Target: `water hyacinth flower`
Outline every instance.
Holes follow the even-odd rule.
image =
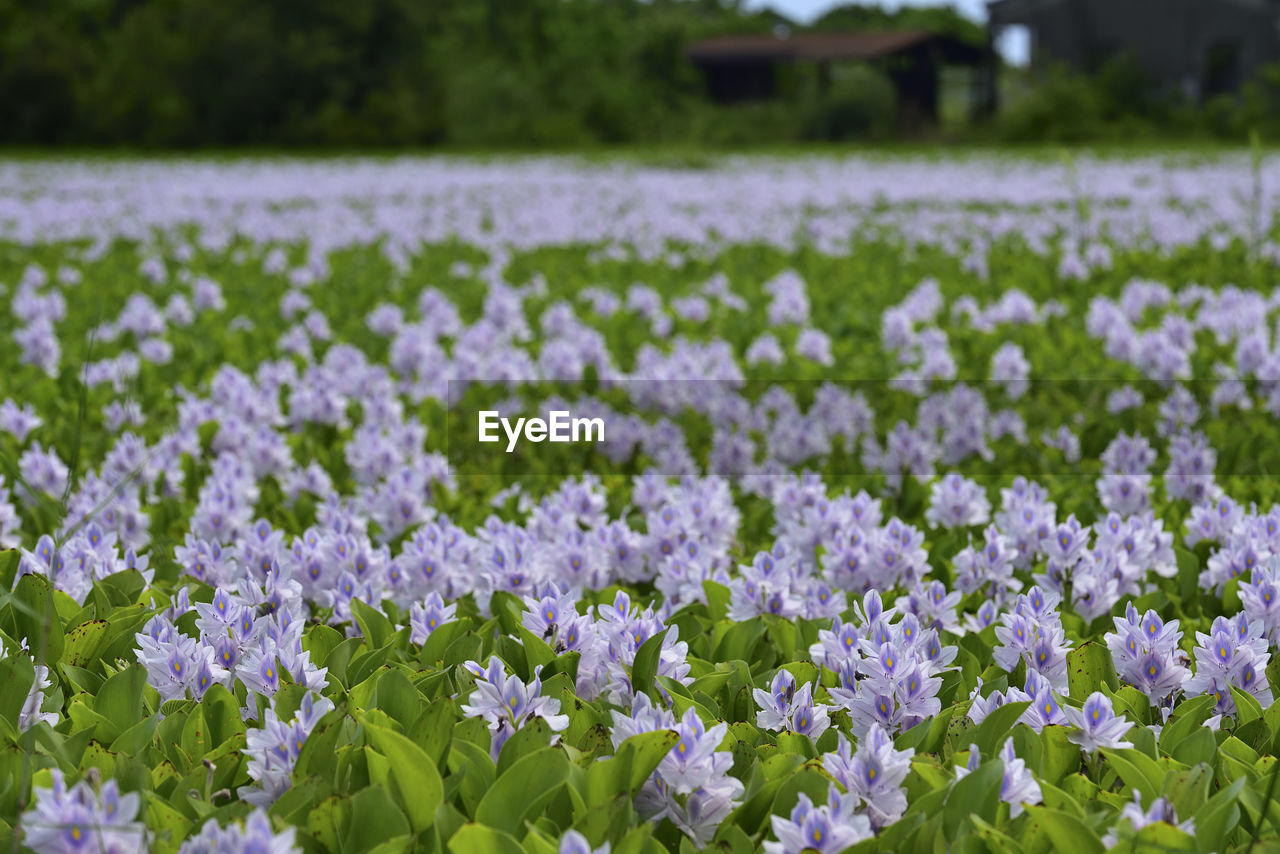
[[[233,822],[224,827],[219,826],[216,819],[209,819],[203,826],[199,834],[184,841],[178,850],[178,854],[247,854],[254,851],[263,854],[300,854],[301,850],[296,843],[296,827],[287,827],[278,834],[273,831],[270,817],[261,809],[255,809],[241,825]]]
[[[241,799],[266,810],[291,786],[293,770],[305,742],[322,717],[334,708],[332,700],[309,693],[304,697],[294,718],[287,723],[279,719],[274,708],[267,708],[261,727],[251,728],[247,731],[244,753],[248,759],[247,771],[256,784],[240,787],[236,792]]]
[[[856,796],[874,828],[878,829],[893,823],[905,812],[908,803],[902,784],[910,770],[910,761],[915,749],[896,750],[888,733],[880,726],[872,726],[860,741],[856,753],[851,754],[850,745],[842,732],[839,736],[837,750],[822,757],[823,768],[836,779],[851,796]]]
[[[469,717],[479,717],[488,721],[491,734],[491,757],[496,761],[505,742],[528,721],[536,717],[544,719],[554,734],[564,730],[570,722],[567,715],[559,714],[560,700],[541,696],[540,666],[534,669],[534,681],[526,685],[518,676],[506,676],[500,658],[490,657],[487,669],[474,661],[467,661],[464,666],[476,677],[475,689],[468,702],[459,708]]]
[[[1249,580],[1241,583],[1238,588],[1239,596],[1245,613],[1251,623],[1261,627],[1263,635],[1272,646],[1280,645],[1280,556],[1271,557],[1266,566],[1260,566],[1254,569]]]
[[[1025,723],[1038,733],[1046,726],[1066,724],[1068,720],[1062,707],[1055,696],[1051,684],[1035,670],[1028,670],[1023,695],[1032,703],[1018,720]]]
[[[600,847],[592,848],[588,840],[579,831],[571,829],[565,832],[560,841],[558,850],[559,854],[610,854],[611,848],[610,842],[606,840]]]
[[[1250,623],[1246,614],[1242,613],[1230,620],[1220,616],[1214,619],[1209,633],[1196,632],[1197,645],[1193,651],[1196,663],[1195,675],[1185,683],[1184,689],[1189,695],[1208,694],[1216,697],[1215,709],[1218,714],[1233,715],[1237,709],[1231,691],[1232,687],[1253,695],[1265,710],[1273,701],[1272,689],[1265,672],[1270,656],[1267,640],[1260,637],[1262,626],[1257,623]]]
[[[985,491],[979,484],[956,473],[949,473],[940,481],[934,483],[931,488],[930,502],[925,514],[926,521],[933,527],[953,528],[985,525],[990,517],[991,505]]]
[[[1010,816],[1015,818],[1022,814],[1025,805],[1042,803],[1041,789],[1022,759],[1016,756],[1012,736],[1004,744],[998,756],[1004,767],[1000,795],[1001,800],[1010,805]],[[956,767],[956,778],[961,779],[978,768],[981,761],[980,753],[976,745],[971,744],[967,765]]]
[[[703,724],[694,707],[690,706],[674,727],[679,739],[659,765],[657,771],[666,786],[678,794],[686,794],[704,786],[713,778],[722,777],[732,765],[733,760],[731,754],[716,751],[728,730],[728,724],[724,722],[719,723],[709,729]]]
[[[1141,793],[1134,789],[1132,802],[1125,805],[1114,827],[1101,839],[1105,847],[1110,848],[1118,844],[1124,834],[1120,829],[1121,823],[1127,822],[1135,833],[1149,825],[1162,822],[1173,826],[1187,835],[1195,835],[1195,827],[1194,816],[1179,824],[1173,805],[1167,799],[1160,797],[1154,799],[1149,808],[1144,811],[1141,805]]]
[[[585,645],[594,634],[594,624],[589,616],[578,615],[576,597],[571,593],[550,592],[539,599],[525,597],[524,627],[542,639],[559,654],[568,651],[582,651]]]
[[[771,816],[771,824],[776,841],[764,841],[765,854],[800,854],[812,851],[821,854],[836,854],[873,835],[868,818],[854,812],[856,799],[847,795],[842,796],[834,786],[829,786],[827,805],[815,806],[807,794],[801,793],[788,819],[775,815]]]
[[[411,642],[417,644],[423,644],[431,633],[444,624],[454,620],[457,604],[446,604],[439,593],[432,591],[422,602],[413,604],[410,612]]]
[[[666,709],[654,706],[645,693],[635,696],[630,714],[614,711],[611,739],[616,749],[626,739],[637,734],[667,729],[675,731],[680,737],[636,796],[636,809],[640,815],[656,822],[668,818],[700,847],[708,844],[721,823],[740,801],[744,787],[742,782],[727,774],[733,764],[733,756],[717,750],[727,731],[727,723],[719,723],[708,729],[702,723],[691,706],[679,721]]]
[[[816,741],[830,725],[827,706],[815,704],[813,698],[813,685],[807,682],[797,690],[795,677],[788,670],[780,669],[774,678],[770,690],[754,689],[753,695],[761,710],[757,713],[757,725],[764,729],[792,732],[805,735]]]
[[[1124,717],[1116,715],[1110,698],[1100,692],[1094,692],[1085,701],[1081,710],[1066,705],[1061,709],[1074,730],[1068,734],[1068,740],[1080,745],[1085,752],[1091,753],[1100,748],[1119,749],[1128,749],[1133,747],[1132,743],[1123,740],[1123,736],[1135,725]]]
[[[20,818],[24,844],[37,854],[69,854],[73,852],[106,852],[110,854],[132,854],[146,845],[146,825],[136,820],[141,799],[137,793],[121,794],[115,781],[107,780],[96,793],[86,779],[68,788],[59,769],[51,770],[52,788],[34,788],[35,804]]]
[[[1066,654],[1070,648],[1070,643],[1066,638],[1057,609],[1060,598],[1057,593],[1034,587],[1018,597],[1012,610],[1001,615],[1002,625],[996,628],[996,636],[1000,643],[993,651],[993,659],[1006,671],[1013,672],[1019,660],[1025,661],[1029,672],[1033,671],[1044,677],[1055,691],[1064,694],[1067,690],[1067,675]]]
[[[1182,635],[1177,620],[1166,622],[1152,609],[1140,616],[1133,604],[1128,603],[1125,616],[1113,618],[1116,630],[1103,636],[1111,653],[1119,677],[1143,692],[1154,706],[1170,710],[1174,699],[1192,674],[1182,665],[1178,645]]]
[[[785,729],[788,721],[796,690],[796,680],[793,674],[784,669],[780,669],[772,681],[769,692],[759,688],[753,689],[753,695],[760,710],[757,714],[757,725],[763,729],[780,730]]]

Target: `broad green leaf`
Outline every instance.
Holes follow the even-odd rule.
[[[1173,746],[1172,753],[1173,758],[1189,766],[1199,763],[1206,763],[1212,766],[1217,750],[1217,742],[1212,731],[1201,727],[1184,737]]]
[[[1028,838],[1044,834],[1053,844],[1054,850],[1076,852],[1080,854],[1102,854],[1104,847],[1098,835],[1090,826],[1080,819],[1065,812],[1038,805],[1026,805],[1025,809],[1028,815],[1030,826],[1027,832]]]
[[[342,849],[349,851],[369,851],[379,844],[410,834],[410,823],[384,788],[370,784],[356,792],[350,799],[350,817],[347,831],[343,836]],[[434,807],[429,820],[434,821]]]
[[[1008,703],[991,711],[972,734],[971,742],[977,745],[984,759],[990,759],[1004,743],[1010,731],[1019,718],[1030,706],[1030,702],[1022,701],[1020,702]],[[957,749],[967,749],[968,745],[957,746]]]
[[[1067,653],[1067,671],[1070,696],[1082,701],[1091,694],[1102,690],[1104,685],[1114,691],[1118,688],[1118,680],[1110,650],[1104,645],[1094,642],[1087,642]]]
[[[583,783],[583,795],[587,803],[594,806],[606,803],[623,794],[633,798],[639,788],[652,774],[659,764],[669,753],[678,740],[678,736],[674,731],[663,730],[636,735],[627,739],[619,746],[614,756],[594,761],[588,765]]]
[[[1141,792],[1144,804],[1157,797],[1163,784],[1164,774],[1153,760],[1135,750],[1119,750],[1101,749],[1101,753],[1105,758],[1107,764],[1123,782],[1126,789],[1137,789]]]
[[[405,736],[389,728],[376,725],[366,720],[361,721],[365,736],[372,747],[388,759],[394,784],[392,789],[405,812],[414,831],[419,832],[432,826],[436,809],[443,799],[443,783],[434,761],[423,749]]]
[[[400,725],[403,731],[407,733],[423,712],[423,697],[400,670],[395,669],[387,671],[377,678],[376,687],[372,699],[372,706],[384,711]]]
[[[949,837],[953,839],[963,821],[972,815],[994,823],[1000,803],[1001,788],[1004,772],[1003,764],[1000,760],[987,758],[973,771],[954,783],[946,799],[943,815],[943,823]]]
[[[67,632],[62,657],[63,662],[74,667],[89,667],[97,663],[98,654],[106,642],[110,625],[107,620],[90,620],[74,627]]]
[[[143,692],[146,685],[146,671],[141,665],[133,664],[107,679],[104,683],[94,702],[94,710],[112,724],[113,731],[108,733],[99,732],[98,736],[105,740],[114,740],[120,733],[136,724],[144,717]]]
[[[7,722],[13,732],[18,732],[20,715],[35,678],[33,663],[28,656],[20,654],[11,654],[0,660],[0,718]]]
[[[662,646],[668,631],[664,629],[646,640],[636,652],[631,671],[631,681],[634,694],[644,693],[653,696],[654,690],[654,682],[658,669]]]
[[[1068,739],[1069,731],[1065,726],[1045,726],[1040,736],[1040,742],[1042,747],[1041,760],[1041,776],[1050,783],[1056,784],[1069,774],[1079,770],[1081,763],[1081,747]]]
[[[352,616],[368,645],[369,649],[379,649],[386,645],[395,633],[395,628],[382,611],[376,607],[357,598],[352,598],[351,603]]]
[[[538,811],[568,778],[569,765],[563,751],[558,748],[546,748],[519,759],[506,773],[499,776],[480,802],[475,813],[476,821],[507,832],[523,834],[524,821],[536,816]]]
[[[449,841],[449,850],[455,854],[526,854],[525,850],[513,836],[499,829],[479,824],[466,824],[457,831]]]

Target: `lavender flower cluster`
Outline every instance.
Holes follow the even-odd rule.
[[[134,164],[98,170],[3,164],[0,183],[0,238],[62,247],[65,265],[25,264],[0,298],[11,317],[15,391],[0,403],[0,453],[16,462],[0,482],[0,548],[18,550],[15,584],[39,575],[67,613],[102,607],[111,580],[136,576],[147,615],[128,629],[159,718],[222,687],[245,722],[243,822],[206,822],[178,851],[298,851],[294,830],[268,816],[292,787],[303,747],[324,722],[347,717],[351,693],[304,641],[316,629],[352,644],[374,642],[365,614],[381,615],[407,655],[420,655],[456,622],[489,634],[452,669],[445,692],[500,766],[514,736],[533,726],[568,756],[573,698],[607,711],[607,753],[637,735],[670,730],[676,738],[634,794],[635,814],[704,848],[756,802],[762,783],[736,758],[742,723],[767,747],[803,743],[830,783],[770,817],[757,841],[772,854],[841,851],[888,829],[907,813],[928,729],[951,704],[976,728],[1009,703],[1034,735],[1059,726],[1090,761],[1149,740],[1135,710],[1166,726],[1185,698],[1213,697],[1210,729],[1235,726],[1242,691],[1265,709],[1274,701],[1267,668],[1280,637],[1280,505],[1262,509],[1226,465],[1230,419],[1280,415],[1280,347],[1272,320],[1280,294],[1133,279],[1087,298],[1001,288],[992,266],[1009,240],[1072,283],[1113,274],[1121,248],[1161,255],[1230,233],[1241,213],[1228,194],[1188,183],[1176,209],[1149,183],[1155,164],[1088,163],[1098,215],[1084,232],[1068,213],[1066,178],[990,165],[852,161],[773,164],[767,181],[736,164],[694,176],[538,161],[496,165],[353,161],[349,168]],[[978,295],[928,275],[880,300],[863,327],[879,377],[873,385],[836,381],[857,355],[804,259],[752,278],[697,267],[743,244],[848,257],[856,234],[892,233],[905,254],[942,249]],[[497,395],[514,406],[566,405],[610,424],[590,470],[524,479],[477,478],[442,429],[473,395]],[[54,768],[19,822],[32,851],[136,850],[149,844],[141,796],[112,780],[67,782]],[[1012,737],[949,755],[944,786],[1000,761],[999,797],[1013,818],[1056,796]],[[544,272],[515,281],[526,252],[583,244],[583,268],[698,270],[685,285],[565,288]],[[1119,380],[1092,387],[1075,412],[1037,383],[1054,378],[1043,341],[1069,326]],[[60,674],[14,637],[0,659],[34,658],[18,730],[52,730],[69,719]],[[77,303],[104,257],[127,253],[137,288],[90,328]],[[74,380],[93,401],[100,449],[84,458],[68,443],[56,383]],[[1116,690],[1078,690],[1067,663],[1090,639],[1102,642],[1115,676],[1144,708],[1118,703]],[[708,660],[735,625],[794,633],[794,654]],[[386,292],[367,302],[339,292],[346,251],[367,251],[389,270]],[[702,687],[741,663],[743,717],[723,721],[701,701]],[[1166,800],[1115,808],[1134,831],[1160,820],[1194,833]],[[501,651],[527,633],[573,667],[514,665]],[[471,257],[431,271],[441,287],[421,284],[423,246],[465,244]],[[193,206],[182,216],[137,189],[161,178]],[[226,352],[190,355],[190,339],[215,327]],[[1174,175],[1237,182],[1227,167],[1185,165]],[[573,829],[559,836],[560,851],[609,851]],[[103,349],[74,364],[72,341],[83,330]],[[807,385],[765,379],[788,369],[815,378]],[[245,296],[239,281],[257,278],[271,299]],[[1172,618],[1192,597],[1217,609]],[[50,194],[32,209],[19,201],[34,186]],[[1256,257],[1280,261],[1280,245],[1264,240]]]

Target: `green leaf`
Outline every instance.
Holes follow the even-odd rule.
[[[1101,691],[1104,685],[1114,692],[1118,687],[1118,679],[1110,651],[1104,645],[1091,641],[1083,644],[1067,654],[1068,683],[1070,696],[1082,701],[1095,692]]]
[[[157,716],[151,715],[123,732],[111,743],[110,750],[115,753],[129,755],[137,755],[150,746],[154,739],[157,728],[158,720]]]
[[[77,667],[89,667],[97,662],[98,656],[107,639],[110,623],[105,620],[93,620],[79,624],[67,632],[61,660],[69,665]]]
[[[763,620],[758,617],[741,622],[731,623],[716,646],[712,659],[718,661],[748,660],[751,652],[766,628]]]
[[[943,814],[943,822],[948,838],[954,838],[962,821],[974,814],[989,822],[995,822],[1000,802],[1000,794],[1004,771],[1001,760],[989,758],[963,778],[955,782],[946,798]]]
[[[657,674],[662,645],[669,629],[665,629],[645,641],[636,652],[631,671],[631,680],[634,693],[638,694],[643,693],[653,697],[654,691],[654,681]]]
[[[701,583],[708,603],[707,610],[709,618],[714,622],[718,622],[726,617],[731,596],[731,592],[728,588],[714,581],[707,580]]]
[[[521,624],[519,634],[531,675],[534,668],[547,666],[556,660],[556,654],[543,639],[535,635]]]
[[[410,831],[410,824],[385,789],[376,785],[369,785],[359,790],[350,800],[350,819],[348,828],[343,837],[342,849],[349,851],[368,851],[389,840],[408,835]]]
[[[971,743],[976,744],[983,758],[991,758],[1004,743],[1010,731],[1019,718],[1030,706],[1030,701],[1008,703],[991,711],[972,734]],[[966,749],[969,745],[957,745],[958,749]]]
[[[1242,726],[1263,716],[1263,710],[1258,700],[1252,695],[1232,685],[1230,689],[1235,701],[1237,724]]]
[[[235,735],[244,733],[246,729],[240,711],[240,707],[235,697],[220,684],[215,684],[206,691],[200,703],[205,721],[209,730],[209,743],[215,747],[224,743]]]
[[[20,715],[34,681],[34,664],[28,656],[20,654],[12,654],[0,660],[0,718],[7,722],[15,734],[19,729]]]
[[[490,611],[498,620],[504,635],[517,635],[520,628],[523,624],[524,603],[519,597],[507,591],[501,590],[494,592],[490,598]]]
[[[995,827],[978,816],[974,815],[969,817],[975,828],[974,832],[994,854],[1023,854],[1023,848],[1011,837],[1001,832]]]
[[[1162,748],[1170,754],[1176,746],[1202,728],[1204,723],[1212,713],[1217,699],[1212,696],[1201,696],[1186,700],[1176,707],[1166,725],[1162,728],[1159,741]]]
[[[423,712],[423,697],[400,670],[392,669],[387,671],[378,677],[372,700],[372,707],[382,710],[399,723],[406,733]]]
[[[458,710],[452,699],[447,697],[430,701],[410,735],[419,746],[439,765],[448,752],[452,741],[453,728],[457,720]]]
[[[680,737],[669,729],[635,735],[627,739],[619,746],[614,756],[598,760],[588,765],[582,787],[582,794],[588,804],[594,806],[604,805],[622,794],[632,799],[639,788],[650,776],[664,757],[668,755]]]
[[[1198,850],[1195,838],[1167,822],[1155,822],[1143,828],[1127,839],[1122,839],[1112,851],[1121,852],[1132,852],[1132,854],[1149,854],[1153,852],[1192,851]]]
[[[443,783],[434,761],[422,748],[405,736],[391,729],[374,724],[362,717],[361,722],[367,742],[389,761],[393,782],[393,791],[408,817],[414,832],[420,832],[430,827],[434,821],[436,809],[443,800]]]
[[[63,627],[54,605],[52,589],[44,575],[26,574],[19,579],[8,606],[13,622],[13,638],[26,639],[33,656],[44,662],[58,662],[62,657],[64,638]]]
[[[1238,823],[1240,812],[1237,801],[1246,784],[1246,779],[1242,776],[1220,790],[1200,809],[1195,814],[1197,840],[1205,850],[1216,850]],[[1178,813],[1180,818],[1184,813]]]
[[[122,732],[130,728],[144,717],[143,692],[146,687],[146,670],[140,665],[134,663],[105,681],[94,702],[94,711],[112,724],[113,730],[109,733],[98,732],[99,738],[108,741],[113,740]]]
[[[525,820],[535,817],[566,780],[569,772],[569,764],[563,751],[558,748],[546,748],[520,758],[506,773],[499,776],[477,807],[475,817],[478,822],[509,832],[520,832],[523,828]]]
[[[535,718],[525,724],[502,745],[497,764],[497,772],[500,776],[521,758],[549,746],[552,734],[550,727],[543,718]]]
[[[1082,854],[1101,854],[1105,849],[1099,836],[1090,826],[1080,819],[1065,812],[1038,805],[1026,805],[1025,809],[1028,815],[1031,826],[1026,833],[1028,837],[1046,835],[1055,850],[1068,850]]]
[[[798,802],[800,794],[806,794],[815,805],[824,802],[827,797],[830,778],[816,768],[811,763],[785,778],[778,789],[771,810],[772,814],[789,815]]]
[[[1199,592],[1198,587],[1200,568],[1199,560],[1195,554],[1179,544],[1174,547],[1179,593],[1182,602],[1187,603],[1195,601]]]
[[[1042,762],[1040,771],[1042,778],[1052,784],[1057,784],[1066,776],[1075,772],[1081,767],[1081,751],[1080,746],[1068,740],[1069,730],[1064,726],[1045,726],[1040,736],[1042,748]]]
[[[447,766],[454,775],[460,774],[461,778],[457,781],[459,797],[462,805],[469,813],[473,814],[481,801],[492,788],[496,777],[495,766],[486,748],[481,748],[472,742],[456,736],[452,740]]]
[[[1174,807],[1177,816],[1191,816],[1196,814],[1208,799],[1214,777],[1212,766],[1208,764],[1198,764],[1187,770],[1170,774],[1166,778],[1162,793]]]
[[[187,716],[182,732],[180,745],[185,753],[193,760],[198,760],[204,757],[210,746],[208,739],[208,735],[201,708],[197,705]]]
[[[1206,763],[1212,766],[1217,750],[1217,742],[1212,731],[1199,727],[1189,734],[1185,736],[1173,746],[1172,755],[1174,759],[1189,766],[1199,763]]]
[[[455,833],[448,843],[449,849],[454,854],[525,854],[524,849],[514,837],[499,829],[478,824],[466,824]]]
[[[387,617],[377,608],[354,597],[351,601],[352,616],[358,627],[370,650],[380,649],[386,645],[395,633],[395,628]]]
[[[1164,774],[1153,760],[1135,750],[1118,750],[1102,749],[1101,752],[1110,767],[1124,783],[1126,789],[1139,789],[1145,804],[1157,797],[1163,783]]]

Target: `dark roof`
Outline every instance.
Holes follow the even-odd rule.
[[[727,35],[710,38],[691,44],[686,51],[687,58],[698,64],[711,64],[724,62],[797,60],[810,61],[872,60],[904,52],[922,45],[933,44],[940,48],[946,61],[962,63],[977,62],[982,58],[984,51],[951,37],[923,30],[894,30],[890,31],[825,32],[802,33],[779,36],[768,34]]]

